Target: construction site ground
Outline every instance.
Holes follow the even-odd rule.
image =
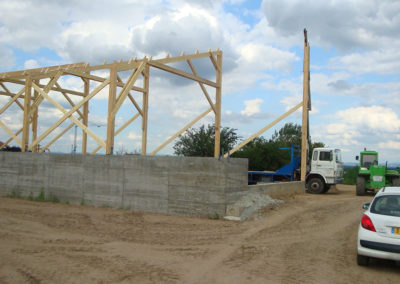
[[[274,207],[262,209],[245,222],[236,222],[219,219],[184,217],[137,212],[119,209],[27,201],[22,199],[0,198],[0,283],[400,283],[400,267],[391,261],[373,260],[369,267],[359,267],[356,263],[356,244],[358,225],[363,212],[362,204],[371,200],[372,196],[356,196],[354,186],[340,186],[323,195],[305,194],[282,198],[285,202],[279,203]]]

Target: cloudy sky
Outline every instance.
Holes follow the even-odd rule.
[[[312,109],[310,123],[312,140],[324,142],[328,146],[342,148],[345,162],[353,162],[356,154],[365,147],[379,151],[381,161],[400,162],[400,1],[392,0],[279,0],[248,1],[242,0],[149,0],[145,1],[125,0],[62,0],[1,0],[0,5],[0,72],[79,62],[88,62],[93,65],[108,61],[147,56],[162,58],[168,53],[177,57],[183,50],[186,54],[220,48],[223,52],[222,126],[235,128],[242,137],[246,138],[301,101],[302,91],[303,29],[307,28],[311,51],[311,81]],[[198,85],[153,71],[150,83],[149,136],[149,152],[209,107]],[[116,141],[116,147],[129,151],[140,151],[140,121],[136,125],[126,129]],[[106,95],[91,106],[92,125],[100,135],[106,120]],[[20,115],[15,111],[2,114],[0,119],[14,130],[20,127]],[[54,146],[53,151],[70,152],[74,134],[72,130]],[[134,114],[132,106],[124,105],[117,118],[117,127]],[[58,113],[44,109],[40,119],[54,122]],[[277,125],[277,130],[287,122],[301,123],[299,111]],[[75,88],[81,87],[81,81],[67,77],[62,84]],[[200,70],[206,72],[209,61],[199,62]],[[214,120],[210,115],[195,126],[210,123]],[[161,154],[172,154],[171,144]],[[0,140],[6,140],[7,135],[0,129]],[[263,134],[267,139],[273,134],[273,129]],[[0,104],[4,104],[7,100],[1,97]],[[91,141],[89,147],[95,148],[95,143]]]

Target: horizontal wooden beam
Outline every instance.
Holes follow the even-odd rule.
[[[59,65],[47,67],[43,67],[18,71],[14,71],[2,73],[0,73],[0,79],[15,78],[13,79],[19,78],[23,78],[28,75],[33,78],[38,75],[41,76],[49,77],[54,75],[54,71],[56,73],[60,71],[65,71],[65,70],[81,68],[85,68],[89,66],[89,64],[84,62],[79,63],[69,64],[63,65]]]
[[[65,89],[64,88],[52,87],[51,89],[52,91],[63,92],[68,94],[80,96],[84,96],[83,92],[81,92]],[[0,78],[0,81],[12,83],[14,84],[25,85],[25,81],[23,80],[10,79],[6,79],[2,80]],[[37,84],[39,87],[43,88],[46,86],[42,84]]]
[[[199,77],[173,67],[154,61],[149,61],[148,64],[153,67],[172,73],[179,76],[185,77],[185,78],[193,80],[216,88],[220,86],[216,83],[206,79]]]
[[[79,77],[88,79],[99,82],[103,82],[107,79],[106,78],[100,77],[95,75],[87,74],[81,72],[75,71],[66,71],[65,74],[73,75]],[[143,92],[146,91],[142,88],[134,86],[132,86],[131,90],[139,92]],[[124,83],[120,82],[118,82],[115,84],[119,87],[124,87]]]

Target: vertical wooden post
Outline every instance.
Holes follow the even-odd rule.
[[[89,104],[89,101],[87,101],[83,106],[83,123],[87,128],[88,124]],[[87,134],[86,132],[82,130],[82,154],[85,155],[87,151]],[[90,85],[90,80],[85,78],[83,78],[84,86],[84,97],[88,96],[89,92]]]
[[[109,91],[108,110],[107,129],[106,150],[106,154],[113,154],[114,142],[115,119],[115,115],[112,114],[113,112],[114,107],[116,99],[116,93],[117,73],[116,62],[114,62],[114,63],[110,68],[110,76]]]
[[[216,89],[216,100],[215,107],[216,111],[215,116],[215,138],[214,153],[214,157],[217,158],[220,156],[220,144],[221,112],[221,105],[222,83],[222,50],[217,56],[217,62],[218,68],[216,68],[216,84],[217,82],[218,86]]]
[[[304,52],[303,75],[303,95],[302,118],[302,137],[301,160],[301,181],[305,181],[306,173],[307,169],[308,149],[308,140],[309,132],[308,127],[309,105],[310,83],[310,72],[309,68],[310,62],[309,55],[310,57],[310,51],[308,42],[307,37],[307,32],[305,28],[304,33]]]
[[[149,66],[146,62],[146,65],[144,73],[144,86],[145,92],[143,92],[143,96],[142,111],[143,114],[142,119],[142,155],[146,155],[147,149],[147,139],[148,119],[148,110],[149,92],[149,88],[150,70]]]
[[[31,107],[31,93],[32,83],[31,79],[29,75],[27,75],[25,79],[25,86],[24,107],[23,125],[22,138],[22,152],[24,152],[28,151],[29,141],[29,135],[30,119],[29,115]]]
[[[33,114],[32,121],[32,141],[35,141],[37,138],[38,117],[38,108],[36,108]],[[34,152],[38,152],[40,147],[40,145],[38,145],[31,150]],[[38,93],[35,89],[34,93],[34,97],[33,95],[34,100],[36,100],[38,96]],[[40,84],[40,80],[36,80],[35,82],[38,86]]]

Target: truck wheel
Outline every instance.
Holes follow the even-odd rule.
[[[357,264],[361,266],[368,266],[369,262],[369,257],[357,254]]]
[[[308,192],[314,194],[320,194],[325,192],[325,185],[323,181],[319,178],[311,178],[307,184]]]
[[[324,192],[325,194],[328,190],[329,192],[329,190],[331,186],[326,184],[325,184],[324,188]]]
[[[356,190],[356,194],[357,196],[361,196],[365,195],[366,191],[365,184],[365,178],[363,177],[357,177]]]
[[[395,186],[400,186],[400,178],[394,178],[392,181],[392,185]]]

